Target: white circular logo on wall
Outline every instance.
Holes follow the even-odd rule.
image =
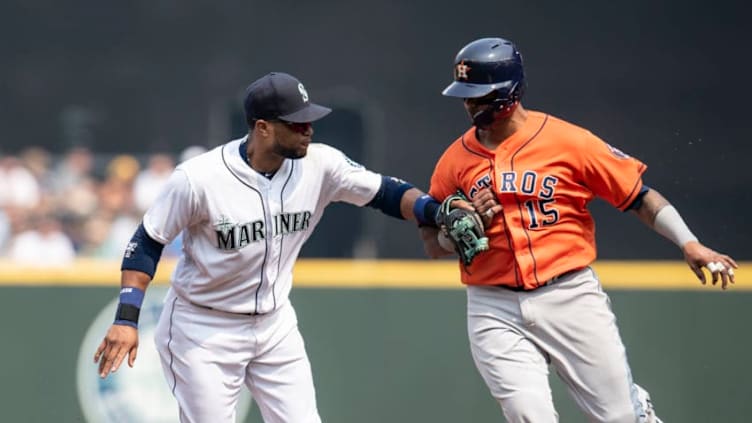
[[[138,355],[133,368],[129,367],[126,358],[117,372],[110,374],[106,379],[101,379],[98,374],[98,364],[93,363],[93,355],[112,323],[119,298],[113,299],[97,316],[88,329],[79,350],[77,368],[77,386],[79,402],[87,423],[175,423],[179,421],[177,404],[169,389],[164,377],[159,357],[153,341],[156,327],[163,305],[162,301],[166,292],[166,287],[151,287],[147,293],[142,306],[139,321],[139,344]],[[237,408],[238,421],[242,422],[250,411],[251,399],[248,391],[244,389]]]

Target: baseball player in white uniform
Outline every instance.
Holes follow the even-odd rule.
[[[182,233],[185,247],[174,272],[156,334],[156,342],[167,381],[179,405],[181,423],[235,422],[236,406],[243,385],[249,388],[266,422],[319,423],[312,373],[294,311],[288,297],[292,284],[292,268],[304,242],[308,239],[328,203],[339,202],[372,206],[393,217],[413,220],[425,211],[415,202],[423,193],[406,182],[374,173],[347,158],[340,150],[324,144],[311,144],[312,123],[328,114],[330,109],[310,102],[306,89],[295,77],[284,73],[270,73],[248,86],[244,105],[250,133],[178,165],[165,190],[145,214],[141,225],[127,247],[123,258],[120,300],[116,318],[94,356],[102,378],[117,370],[127,354],[131,368],[136,358],[138,343],[137,324],[140,304],[156,268],[163,246]]]

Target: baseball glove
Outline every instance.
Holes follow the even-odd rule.
[[[469,265],[477,254],[488,249],[488,240],[484,233],[484,227],[481,218],[476,212],[457,207],[453,207],[453,203],[458,200],[469,202],[462,193],[458,192],[457,194],[451,195],[444,200],[439,209],[437,217],[437,222],[441,228],[440,241],[442,234],[450,243],[454,250],[458,254],[465,265]]]

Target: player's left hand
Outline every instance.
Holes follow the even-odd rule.
[[[129,326],[113,324],[95,352],[94,358],[94,362],[99,364],[98,369],[100,377],[104,378],[111,372],[115,372],[120,366],[126,355],[128,356],[128,366],[133,367],[137,355],[138,345],[138,329]]]
[[[696,241],[692,241],[685,244],[683,251],[686,261],[701,282],[706,284],[706,277],[702,269],[704,267],[711,273],[712,279],[713,286],[720,280],[722,289],[727,289],[729,283],[734,283],[734,269],[738,268],[737,264],[730,256],[719,253],[707,247]]]

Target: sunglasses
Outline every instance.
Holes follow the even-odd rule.
[[[308,122],[302,122],[300,123],[296,122],[292,122],[276,119],[272,122],[278,122],[283,124],[287,127],[294,132],[301,134],[307,134],[312,127],[312,123]]]

